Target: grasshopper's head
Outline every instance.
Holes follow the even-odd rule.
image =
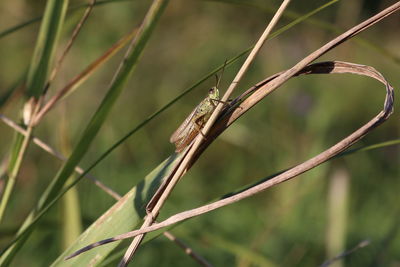
[[[213,87],[209,90],[208,97],[211,99],[215,99],[219,100],[219,91],[217,87]]]

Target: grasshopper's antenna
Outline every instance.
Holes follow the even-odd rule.
[[[216,88],[218,88],[219,83],[220,79],[218,75],[216,74],[215,73],[216,83]]]
[[[219,78],[217,74],[216,76],[217,81],[216,86],[218,89],[219,85],[219,84],[223,76],[225,68],[227,64],[227,60],[225,60],[222,70],[222,72],[220,78]]]

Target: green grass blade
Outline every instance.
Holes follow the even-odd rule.
[[[13,175],[8,175],[8,177],[6,185],[1,195],[0,210],[0,222],[2,219],[4,214],[7,207],[8,201],[10,197],[16,181],[16,177],[11,176]],[[18,167],[18,156],[19,152],[22,148],[23,140],[24,140],[24,136],[18,133],[16,133],[11,150],[9,162],[9,170],[12,170]]]
[[[371,150],[378,149],[386,147],[400,144],[400,139],[393,139],[395,140],[390,140],[383,142],[375,144],[347,150],[343,152],[332,158],[333,159],[343,157],[354,153],[367,151]]]
[[[46,7],[33,55],[28,73],[27,82],[27,92],[28,96],[33,96],[37,99],[42,93],[47,80],[57,43],[63,23],[68,4],[68,0],[55,0],[53,1],[47,1]]]
[[[86,153],[92,141],[99,131],[116,100],[120,94],[132,72],[144,47],[148,40],[168,1],[164,0],[156,0],[151,6],[148,13],[145,18],[141,29],[135,39],[135,44],[131,47],[129,55],[124,59],[124,63],[111,84],[108,92],[86,128],[68,160],[64,163],[59,171],[46,190],[42,195],[36,208],[36,211],[39,211],[53,200],[59,194],[66,182],[73,172],[79,162]],[[36,212],[32,212],[23,225],[20,230],[25,236],[19,235],[20,240],[11,248],[7,250],[5,255],[2,256],[3,259],[8,258],[8,255],[15,255],[14,247],[18,248],[26,237],[32,232],[33,227],[29,227],[30,231],[23,231],[31,224]]]
[[[60,221],[62,225],[61,224],[62,232],[62,239],[61,243],[63,249],[65,249],[75,242],[76,238],[78,238],[81,233],[83,228],[82,223],[81,207],[80,205],[78,192],[77,188],[71,188],[64,196],[62,199],[62,205],[61,212],[62,212]]]
[[[27,83],[27,92],[28,96],[40,97],[39,96],[45,85],[53,58],[58,39],[62,26],[68,4],[68,0],[56,0],[47,2],[43,19],[39,32],[34,52],[28,72]],[[13,154],[17,155],[15,161],[12,160],[9,170],[10,176],[9,174],[5,192],[1,201],[1,209],[3,213],[11,194],[18,174],[20,169],[22,160],[29,144],[29,135],[23,137],[21,142],[18,137],[17,140],[13,145]],[[23,243],[21,239],[21,243],[15,246],[0,257],[0,266],[8,266]],[[32,133],[32,128],[27,132]]]
[[[42,18],[42,16],[38,17],[37,17],[24,22],[17,25],[9,28],[0,32],[0,39],[7,36],[8,35],[19,30],[36,22],[39,22]]]
[[[122,233],[126,232],[131,230],[140,224],[145,213],[145,207],[163,180],[170,175],[183,156],[183,153],[179,154],[175,154],[167,159],[145,177],[145,179],[132,189],[120,200],[107,211],[82,234],[80,238],[59,257],[51,266],[88,266],[89,263],[94,261],[99,262],[107,256],[120,242],[117,242],[92,250],[65,262],[64,258],[79,249],[93,242]]]

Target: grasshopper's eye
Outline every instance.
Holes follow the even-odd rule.
[[[209,89],[209,94],[214,94],[215,90],[214,86],[213,88]]]

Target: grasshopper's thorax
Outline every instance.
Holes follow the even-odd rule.
[[[216,88],[218,87],[214,87],[209,90],[208,95],[199,105],[196,110],[195,117],[196,119],[199,118],[205,123],[208,119],[218,103],[214,100],[219,100],[219,90]]]
[[[195,112],[201,116],[205,116],[205,121],[209,117],[214,109],[215,109],[217,102],[212,100],[219,100],[219,91],[217,87],[212,87],[209,91],[207,97],[201,102],[197,108],[197,112]]]

